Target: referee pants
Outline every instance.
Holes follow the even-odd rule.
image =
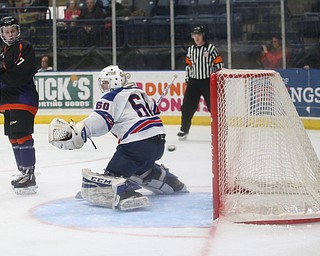
[[[189,130],[191,126],[191,121],[198,107],[201,95],[202,96],[203,96],[207,106],[209,112],[210,110],[210,80],[209,78],[207,79],[190,79],[187,86],[183,100],[183,103],[181,107],[181,126],[180,130],[184,132],[189,133]]]

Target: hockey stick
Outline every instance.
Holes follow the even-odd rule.
[[[171,82],[165,89],[157,101],[157,105],[158,104],[162,101],[163,98],[167,93],[170,88],[173,84],[175,80],[178,76],[177,74],[174,74],[173,78]]]

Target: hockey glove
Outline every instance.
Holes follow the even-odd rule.
[[[51,122],[49,126],[49,143],[58,148],[67,150],[80,149],[84,144],[87,140],[86,130],[83,122],[79,122],[76,124],[69,123],[64,120],[59,118],[54,118]]]

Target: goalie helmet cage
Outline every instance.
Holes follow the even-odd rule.
[[[222,217],[233,222],[265,224],[288,224],[320,221],[320,163],[287,90],[279,73],[271,70],[241,70],[223,69],[211,75],[211,113],[212,147],[213,197],[214,219]]]

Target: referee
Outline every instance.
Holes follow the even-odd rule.
[[[189,47],[186,56],[186,81],[187,85],[181,108],[181,128],[177,135],[180,141],[186,139],[190,129],[192,117],[197,109],[201,96],[203,96],[209,111],[210,111],[210,74],[214,71],[219,70],[223,68],[223,61],[214,45],[206,42],[205,39],[205,34],[203,26],[198,26],[193,28],[191,35],[195,43]]]

